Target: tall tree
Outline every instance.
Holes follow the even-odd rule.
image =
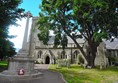
[[[75,43],[80,50],[84,57],[88,63],[88,65],[94,67],[94,61],[96,56],[97,48],[102,39],[105,38],[107,39],[112,37],[113,36],[117,36],[118,15],[116,11],[117,9],[117,0],[44,0],[42,1],[41,10],[43,10],[39,13],[40,17],[37,23],[38,24],[40,24],[39,29],[43,31],[44,27],[49,30],[50,29],[54,30],[55,32],[55,34],[57,34],[61,32],[61,34],[65,34],[69,36]],[[88,45],[87,54],[84,50],[83,47],[81,47],[76,39],[78,38],[82,38],[86,39]],[[55,39],[58,40],[60,39]],[[43,41],[45,41],[44,39]]]
[[[18,8],[18,5],[21,4],[22,1],[20,0],[0,0],[0,58],[3,59],[3,57],[8,56],[14,55],[15,54],[14,50],[15,52],[15,48],[13,47],[13,43],[8,40],[8,39],[14,37],[7,34],[10,32],[8,31],[9,27],[9,25],[17,25],[16,22],[19,18],[20,20],[22,16],[23,17],[22,13],[24,12],[24,9],[20,8]]]

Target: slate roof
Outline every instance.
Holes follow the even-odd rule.
[[[48,44],[54,44],[54,38],[56,37],[53,36],[49,39]],[[72,39],[68,36],[67,35],[68,43],[69,44],[73,44],[74,43]],[[78,38],[77,40],[78,44],[79,42],[80,44],[85,42],[85,40],[83,39]]]
[[[118,39],[113,39],[115,40],[111,42],[110,40],[105,41],[106,45],[106,48],[109,49],[118,49]]]
[[[80,44],[85,42],[85,40],[83,39],[78,38],[77,40],[78,44],[79,42]],[[67,35],[68,41],[68,43],[72,44],[73,43],[74,43],[72,39],[68,36]]]
[[[108,49],[114,49],[112,50],[117,49],[118,51],[118,39],[113,39],[115,40],[111,42],[110,40],[104,41],[106,40],[102,40],[105,42],[107,50]],[[54,44],[54,38],[56,37],[53,36],[49,39],[48,44]],[[81,44],[85,42],[85,40],[83,39],[78,38],[77,40],[79,44],[80,43]],[[68,44],[73,44],[74,43],[72,39],[68,36],[67,39],[68,37]]]
[[[54,44],[54,38],[56,37],[52,36],[51,37],[48,42],[48,44]]]

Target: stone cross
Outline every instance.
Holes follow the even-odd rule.
[[[25,15],[27,18],[25,30],[23,42],[22,46],[22,50],[29,50],[27,48],[27,44],[28,34],[29,22],[29,18],[32,17],[31,13],[28,11]]]

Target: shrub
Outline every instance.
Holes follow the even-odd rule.
[[[78,61],[79,59],[78,63],[83,64],[84,64],[84,60],[82,56],[80,55],[79,54],[79,58]]]
[[[70,67],[70,59],[57,59],[57,64],[60,68],[62,66],[69,67]]]
[[[118,66],[118,57],[109,56],[108,58],[110,62],[111,63],[113,63],[110,65],[114,65]]]
[[[42,59],[37,59],[35,63],[38,64],[43,64],[43,63]]]

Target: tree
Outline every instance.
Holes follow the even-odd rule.
[[[0,0],[0,13],[1,11],[0,16],[0,58],[2,59],[7,56],[11,56],[15,54],[15,49],[13,43],[9,41],[9,38],[13,38],[13,36],[8,35],[9,31],[8,32],[9,26],[10,25],[16,25],[17,27],[18,23],[17,25],[16,22],[19,18],[20,20],[22,16],[23,17],[22,13],[24,12],[24,9],[20,8],[18,8],[18,6],[21,2],[21,0]]]
[[[42,10],[39,14],[40,17],[37,23],[38,24],[40,24],[39,28],[41,31],[45,27],[50,30],[51,29],[55,31],[55,34],[58,34],[58,32],[61,32],[61,34],[65,34],[69,36],[74,42],[80,50],[84,57],[88,63],[88,65],[94,67],[94,61],[96,56],[97,48],[99,44],[102,40],[104,38],[108,39],[112,37],[113,36],[117,36],[117,33],[118,15],[116,12],[117,4],[117,0],[44,0],[42,1],[41,10]],[[78,38],[84,38],[87,42],[88,46],[87,53],[84,51],[83,47],[81,47],[76,39]],[[46,40],[41,40],[44,41]]]
[[[14,45],[11,41],[8,40],[4,41],[6,40],[2,40],[5,42],[1,42],[1,46],[2,45],[0,49],[0,59],[3,60],[5,58],[11,57],[16,54],[15,50]]]

